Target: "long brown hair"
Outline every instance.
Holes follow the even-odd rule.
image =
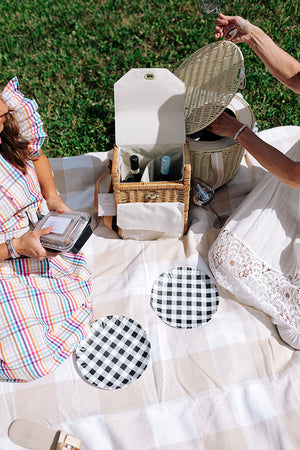
[[[29,145],[29,141],[23,139],[20,134],[20,130],[18,122],[16,118],[14,117],[13,110],[9,110],[7,114],[5,114],[5,121],[3,130],[0,134],[2,142],[0,145],[0,152],[4,158],[14,166],[19,169],[26,175],[26,164],[27,160],[33,160],[37,159],[30,154]]]

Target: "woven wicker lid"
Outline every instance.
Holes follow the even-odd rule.
[[[226,108],[244,81],[245,76],[243,55],[238,46],[229,41],[223,41],[210,44],[198,50],[187,58],[173,73],[184,82],[186,87],[185,106],[185,116],[186,134],[194,133],[204,128],[214,121]]]

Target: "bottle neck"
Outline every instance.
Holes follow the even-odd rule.
[[[170,164],[171,160],[169,156],[166,155],[161,158],[161,164],[160,171],[161,175],[166,176],[168,176],[170,171]]]

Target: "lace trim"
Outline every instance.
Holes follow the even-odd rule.
[[[286,325],[287,324],[295,328],[300,331],[300,274],[298,273],[286,276],[267,266],[265,262],[256,257],[243,243],[236,238],[225,228],[221,233],[211,248],[209,254],[209,261],[210,267],[215,276],[217,283],[234,294],[238,300],[250,306],[253,306],[265,312],[274,318]]]

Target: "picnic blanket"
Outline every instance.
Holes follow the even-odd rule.
[[[80,438],[88,450],[175,450],[298,449],[300,441],[299,417],[300,413],[300,353],[283,343],[269,317],[256,309],[243,305],[229,292],[219,288],[219,306],[212,319],[206,323],[190,329],[172,327],[160,319],[151,304],[151,289],[160,275],[177,268],[186,267],[211,275],[206,254],[220,231],[212,227],[215,217],[209,209],[191,205],[188,232],[183,238],[152,241],[121,240],[116,233],[106,227],[93,208],[95,181],[105,172],[111,151],[50,160],[58,189],[66,202],[73,210],[84,210],[92,214],[93,235],[83,248],[93,277],[92,299],[94,310],[94,320],[114,315],[131,319],[145,331],[151,347],[148,365],[137,380],[120,389],[103,389],[87,383],[79,373],[74,356],[65,361],[55,372],[36,381],[22,384],[0,382],[0,450],[15,450],[20,449],[6,437],[9,424],[17,418],[25,418],[52,430],[62,429]],[[265,172],[250,156],[252,170],[243,159],[240,169],[232,181],[218,190],[212,204],[219,214],[231,214]],[[285,152],[300,139],[300,127],[292,126],[262,131],[260,137]]]

